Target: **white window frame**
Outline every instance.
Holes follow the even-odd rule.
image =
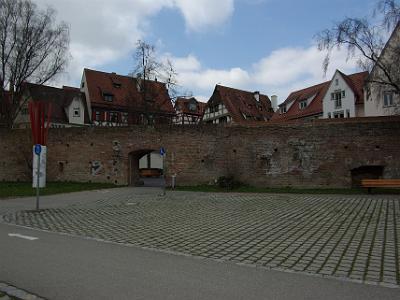
[[[307,106],[307,100],[302,100],[304,101],[300,101],[299,104],[299,108],[301,109],[305,109]]]
[[[73,110],[73,117],[80,117],[81,115],[80,111],[80,107],[74,107]]]
[[[393,106],[393,94],[395,94],[391,91],[385,91],[383,94],[383,107],[389,107]]]

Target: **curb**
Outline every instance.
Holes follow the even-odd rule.
[[[46,300],[46,299],[30,293],[11,285],[4,283],[0,282],[0,292],[7,294],[5,295],[7,296],[0,297],[0,300],[4,298],[5,299],[9,299],[9,297],[13,297],[19,300]]]

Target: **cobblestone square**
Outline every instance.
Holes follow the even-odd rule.
[[[284,194],[247,194],[170,192],[164,197],[159,195],[159,190],[130,189],[129,188],[109,190],[93,201],[83,201],[57,208],[48,208],[39,212],[29,211],[13,211],[3,212],[3,221],[10,223],[51,231],[101,239],[114,242],[170,251],[201,257],[259,266],[275,269],[316,274],[400,287],[400,259],[399,255],[400,243],[400,197],[387,195],[306,195]]]

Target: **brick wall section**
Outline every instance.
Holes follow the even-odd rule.
[[[130,165],[134,160],[132,153],[145,154],[152,150],[158,150],[162,145],[167,151],[167,175],[177,174],[177,185],[193,185],[212,182],[220,176],[233,175],[240,181],[256,186],[280,187],[284,186],[303,187],[351,187],[351,169],[363,166],[384,166],[384,178],[400,178],[400,118],[386,118],[360,119],[358,123],[353,120],[347,122],[329,121],[319,121],[307,124],[270,124],[262,126],[187,126],[148,128],[138,126],[127,128],[85,128],[51,129],[49,138],[47,179],[51,181],[111,182],[118,184],[129,184]],[[30,132],[24,130],[2,131],[0,133],[0,146],[2,150],[0,158],[0,181],[30,181],[29,165],[31,146]]]

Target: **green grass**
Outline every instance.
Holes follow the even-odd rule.
[[[65,182],[48,182],[45,188],[40,188],[40,195],[50,195],[54,194],[75,192],[82,191],[90,190],[103,189],[117,187],[113,184],[101,183],[87,183]],[[36,194],[36,189],[32,187],[32,183],[10,182],[0,182],[0,198],[9,198],[16,197],[35,196]]]
[[[305,194],[344,194],[348,195],[355,194],[367,194],[367,190],[359,188],[346,189],[332,188],[293,188],[289,187],[279,188],[259,188],[248,186],[243,186],[229,190],[213,185],[200,185],[196,186],[182,186],[174,188],[177,191],[182,191],[205,192],[228,192],[251,193],[282,193]],[[400,194],[400,189],[389,189],[375,188],[372,190],[372,194]]]

